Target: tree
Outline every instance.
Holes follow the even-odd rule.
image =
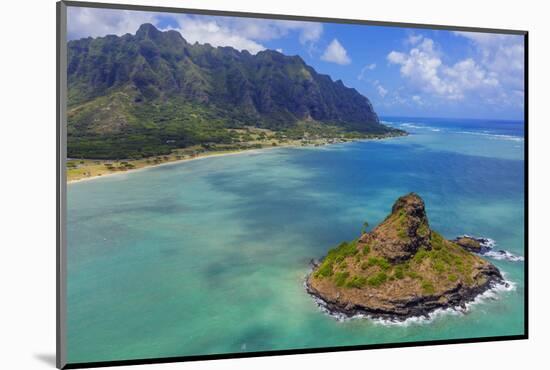
[[[367,231],[367,227],[368,229],[369,224],[366,220],[363,224],[363,226],[361,232],[363,234],[365,234]]]

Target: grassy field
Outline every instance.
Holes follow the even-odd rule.
[[[179,149],[173,149],[170,154],[154,156],[140,159],[109,160],[101,159],[76,159],[72,158],[67,160],[67,181],[72,182],[100,176],[104,176],[177,161],[191,160],[202,157],[235,153],[248,150],[277,147],[318,146],[369,138],[376,139],[387,137],[382,135],[356,136],[347,136],[335,134],[334,137],[327,137],[326,132],[322,135],[314,133],[289,133],[289,135],[271,130],[253,127],[242,129],[232,129],[232,135],[238,138],[238,141],[230,144],[220,144],[216,143],[191,146]]]

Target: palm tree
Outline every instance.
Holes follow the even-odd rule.
[[[362,234],[365,234],[367,231],[367,227],[368,229],[369,224],[366,220],[363,224],[362,231],[361,230]]]

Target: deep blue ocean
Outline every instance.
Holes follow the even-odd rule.
[[[490,260],[502,270],[513,288],[488,294],[463,312],[441,312],[428,319],[410,320],[404,323],[389,323],[366,318],[340,321],[322,312],[302,286],[312,258],[320,258],[337,243],[357,237],[365,220],[375,226],[389,213],[395,198],[412,191],[424,197],[431,226],[449,239],[464,234],[493,238],[499,248],[524,256],[524,122],[451,119],[383,117],[383,123],[409,131],[409,136],[383,140],[362,141],[318,147],[268,149],[172,164],[68,185],[68,361],[78,362],[371,344],[523,334],[524,323],[524,263],[501,260]]]

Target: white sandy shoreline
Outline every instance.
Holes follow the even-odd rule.
[[[248,149],[237,151],[233,151],[225,153],[208,154],[200,156],[171,161],[163,163],[148,165],[144,167],[135,169],[126,170],[122,172],[116,172],[104,174],[97,176],[88,177],[67,181],[67,185],[113,176],[133,173],[161,166],[179,164],[202,159],[227,156],[238,155],[249,153],[261,153],[270,150],[294,148],[298,149],[311,148],[320,148],[312,145],[303,146],[303,145],[292,144],[290,145],[281,145],[273,147],[268,147]],[[354,142],[369,142],[375,140],[384,140],[398,138],[403,136],[388,136],[390,137],[378,138],[369,138],[357,139],[335,143],[322,145],[324,146],[353,143]]]
[[[118,172],[109,173],[98,176],[87,177],[79,179],[67,181],[67,185],[99,179],[113,176],[133,173],[162,166],[179,164],[197,160],[211,158],[229,156],[238,155],[250,153],[260,153],[265,151],[277,149],[294,148],[302,148],[301,146],[295,145],[284,146],[270,147],[249,149],[224,153],[209,154],[195,157],[176,160],[163,163],[156,164],[145,166],[145,167]]]

